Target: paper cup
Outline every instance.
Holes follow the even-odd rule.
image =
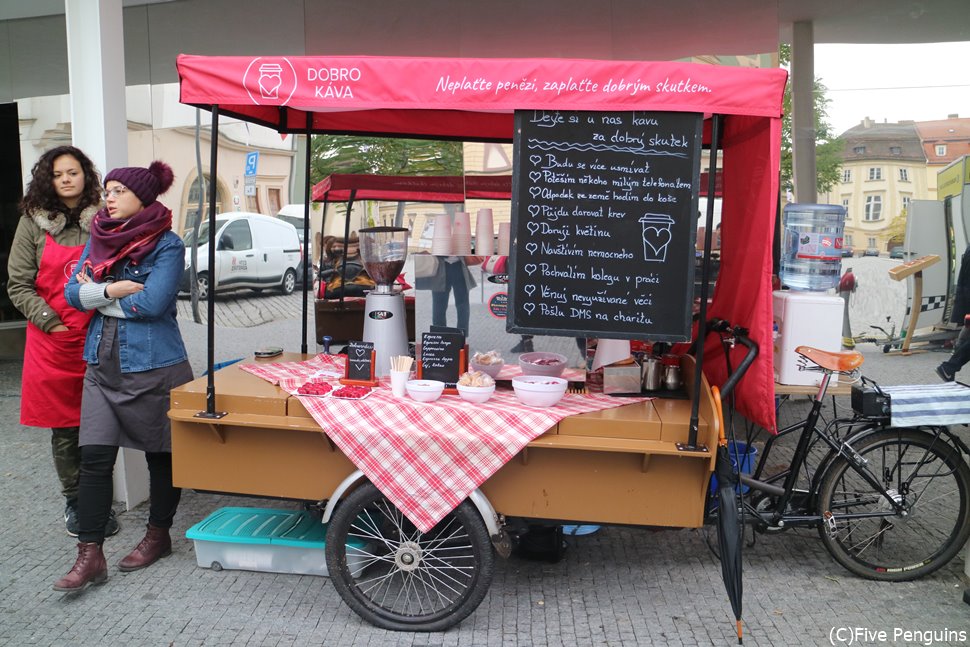
[[[390,377],[392,393],[395,397],[402,398],[407,395],[406,385],[410,375],[410,371],[400,371],[390,370]]]

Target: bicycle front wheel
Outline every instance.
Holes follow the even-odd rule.
[[[818,509],[824,518],[820,530],[822,541],[834,558],[851,572],[865,578],[884,581],[904,581],[918,578],[937,570],[955,556],[970,534],[970,472],[959,450],[941,438],[915,429],[886,429],[864,439],[856,451],[866,462],[866,469],[881,482],[893,499],[903,504],[905,514],[896,513],[886,497],[868,483],[844,456],[834,460],[819,486]]]

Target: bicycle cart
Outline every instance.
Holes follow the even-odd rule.
[[[213,165],[220,111],[292,133],[348,133],[512,141],[514,111],[529,110],[533,129],[567,122],[560,110],[581,111],[587,123],[608,123],[620,110],[631,125],[656,121],[647,111],[693,113],[698,137],[711,146],[708,195],[714,195],[719,149],[723,154],[723,241],[718,283],[710,313],[736,323],[734,348],[710,339],[679,359],[685,397],[625,400],[592,394],[570,394],[544,414],[518,406],[507,392],[478,407],[453,407],[455,399],[421,405],[387,402],[381,389],[356,403],[292,396],[286,380],[303,379],[333,359],[306,353],[306,332],[301,353],[235,364],[172,391],[174,483],[188,488],[317,502],[328,525],[326,559],[335,588],[354,611],[368,621],[391,630],[442,631],[471,613],[487,593],[496,554],[508,555],[512,536],[530,524],[588,523],[695,528],[715,519],[728,534],[726,520],[736,512],[768,532],[799,524],[825,528],[826,547],[862,575],[898,580],[928,572],[950,558],[967,532],[967,473],[962,446],[944,432],[894,431],[888,420],[871,418],[854,422],[860,433],[830,444],[831,456],[816,488],[795,488],[800,465],[793,460],[792,478],[756,474],[741,508],[734,506],[733,487],[722,487],[716,511],[708,494],[715,463],[726,481],[734,472],[724,464],[721,392],[750,420],[773,432],[775,424],[772,354],[753,351],[771,345],[771,233],[778,192],[778,157],[784,72],[686,64],[597,61],[337,58],[178,57],[183,102],[213,110]],[[879,525],[876,547],[885,545],[922,504],[923,483],[940,483],[939,474],[957,485],[935,501],[956,501],[929,559],[913,561],[908,554],[870,565],[850,544],[857,518]],[[653,212],[633,221],[643,226],[635,246],[649,262],[665,262],[674,219]],[[922,449],[922,458],[879,462],[886,450],[906,446]],[[672,308],[687,317],[683,340],[690,340],[690,287],[685,287]],[[850,368],[855,356],[827,356],[819,362],[825,373]],[[702,275],[698,337],[704,340],[707,277]],[[628,325],[618,339],[651,338],[649,326]],[[305,81],[325,73],[341,80],[339,91]],[[638,156],[634,134],[612,133],[624,150]],[[800,438],[807,448],[816,436],[817,408]],[[705,255],[709,259],[714,203],[708,203]],[[659,137],[667,146],[678,145],[679,137]],[[528,162],[536,166],[545,158],[533,153]],[[868,490],[849,481],[857,473]],[[731,594],[739,618],[739,594]]]

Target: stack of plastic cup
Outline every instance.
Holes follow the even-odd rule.
[[[499,223],[498,234],[497,254],[501,256],[508,256],[510,252],[510,223],[504,221],[503,223]]]
[[[439,214],[434,216],[434,226],[431,251],[432,255],[449,256],[453,254],[452,245],[452,229],[450,216],[446,214]]]
[[[475,254],[481,256],[490,256],[495,253],[494,234],[492,211],[490,208],[483,208],[478,210],[476,222]]]
[[[460,211],[455,214],[454,221],[452,225],[452,254],[459,256],[467,256],[471,254],[470,213]]]

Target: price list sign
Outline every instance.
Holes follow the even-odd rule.
[[[687,341],[690,337],[703,117],[697,113],[631,112],[516,111],[515,120],[511,270],[507,328],[510,332],[663,341]]]

